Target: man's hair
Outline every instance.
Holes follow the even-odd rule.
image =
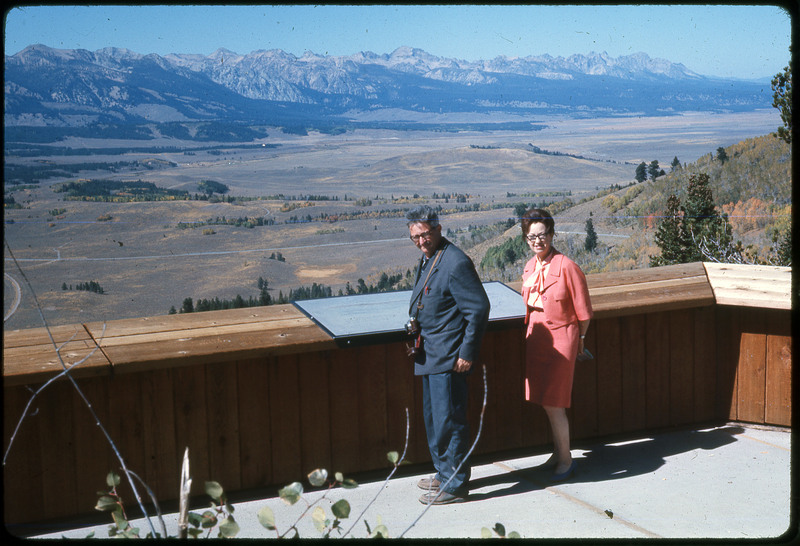
[[[428,205],[422,205],[409,211],[406,215],[408,221],[407,224],[409,226],[415,223],[427,223],[432,229],[439,225],[438,213]]]
[[[546,228],[546,233],[554,233],[554,219],[547,210],[536,208],[532,208],[524,213],[521,219],[521,225],[523,236],[526,236],[532,223],[543,223]]]

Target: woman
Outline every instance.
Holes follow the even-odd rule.
[[[552,245],[554,234],[554,220],[547,211],[535,208],[527,211],[521,219],[522,232],[535,256],[524,267],[522,297],[526,304],[526,364],[525,399],[541,405],[547,414],[554,439],[554,453],[542,467],[554,468],[553,481],[562,481],[572,477],[576,465],[570,454],[569,425],[565,409],[571,405],[571,395],[576,356],[584,351],[584,339],[593,313],[584,274],[574,262],[556,250]]]

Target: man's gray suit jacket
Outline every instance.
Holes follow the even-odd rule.
[[[425,270],[418,268],[416,281],[411,297],[409,314],[417,316],[422,332],[423,348],[415,362],[415,375],[424,375],[440,373],[452,370],[459,357],[474,363],[478,357],[481,342],[488,323],[490,303],[473,263],[465,253],[443,237],[438,251],[441,255],[434,265],[435,255],[430,259]],[[416,309],[418,302],[422,305],[421,309]],[[428,276],[430,266],[434,268]]]

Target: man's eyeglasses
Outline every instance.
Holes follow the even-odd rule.
[[[429,230],[421,233],[417,235],[410,235],[410,239],[414,242],[418,242],[421,238],[428,240],[430,239],[433,233],[433,232]]]
[[[533,243],[537,241],[537,240],[542,241],[544,241],[549,234],[550,236],[549,232],[544,234],[538,235],[530,234],[532,235],[527,235],[526,238],[529,242]]]

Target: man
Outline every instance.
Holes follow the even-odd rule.
[[[469,449],[470,439],[467,412],[468,387],[466,379],[478,355],[482,338],[488,322],[490,303],[472,262],[464,253],[443,236],[436,212],[426,205],[408,212],[407,216],[410,238],[423,253],[411,297],[409,315],[420,326],[414,347],[415,373],[423,378],[423,411],[429,448],[436,474],[419,482],[419,486],[428,491],[419,500],[424,503],[443,504],[464,501],[469,490],[470,467],[464,460]]]

